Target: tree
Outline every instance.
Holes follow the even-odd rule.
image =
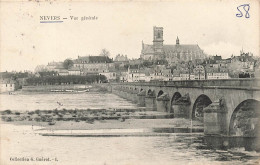
[[[89,83],[102,82],[106,82],[107,80],[107,78],[103,75],[88,75],[84,76],[74,75],[70,75],[66,76],[56,76],[38,77],[33,77],[29,78],[26,80],[29,85],[43,85],[47,84],[54,85],[56,84],[61,85],[62,83],[69,84],[84,84]]]
[[[110,52],[108,50],[104,49],[102,49],[100,55],[100,56],[104,56],[109,57],[110,56]]]
[[[53,71],[48,71],[46,72],[37,72],[39,73],[41,77],[52,76],[56,76],[59,74],[57,72]]]
[[[68,69],[72,67],[74,63],[73,62],[71,59],[66,59],[63,63],[63,67],[66,69]]]

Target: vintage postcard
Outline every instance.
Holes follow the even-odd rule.
[[[242,164],[251,165],[260,164],[260,11],[260,0],[225,0],[182,0],[125,1],[49,0],[0,0],[0,134],[0,165],[174,165]]]

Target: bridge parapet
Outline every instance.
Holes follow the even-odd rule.
[[[161,81],[141,82],[133,82],[117,83],[117,85],[127,85],[146,86],[162,86],[185,87],[230,87],[237,88],[241,87],[252,88],[260,88],[260,79],[258,78],[253,78],[255,79],[250,78],[247,78],[243,79],[226,79],[206,80],[191,80],[167,81]]]

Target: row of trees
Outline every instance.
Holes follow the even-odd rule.
[[[52,71],[46,71],[42,72],[38,72],[41,78],[42,77],[54,76],[58,76],[58,72]]]
[[[105,76],[103,75],[90,75],[82,76],[71,75],[67,76],[56,76],[38,77],[34,77],[27,79],[28,86],[29,85],[53,85],[70,84],[81,84],[94,83],[103,82],[107,82],[107,80]]]
[[[239,78],[254,78],[254,74],[246,73],[239,73]]]
[[[18,78],[25,78],[29,77],[29,73],[27,72],[19,72],[15,73],[9,72],[5,71],[7,72],[0,72],[0,78],[7,79],[11,79],[16,80]]]

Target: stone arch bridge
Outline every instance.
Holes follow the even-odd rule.
[[[185,81],[153,82],[116,83],[110,84],[111,90],[114,94],[132,101],[151,110],[173,113],[175,117],[184,117],[196,120],[200,120],[204,122],[204,133],[207,134],[226,135],[231,136],[254,136],[258,133],[256,128],[260,126],[259,122],[260,106],[259,107],[260,99],[260,79],[227,79],[225,80],[189,80]]]

